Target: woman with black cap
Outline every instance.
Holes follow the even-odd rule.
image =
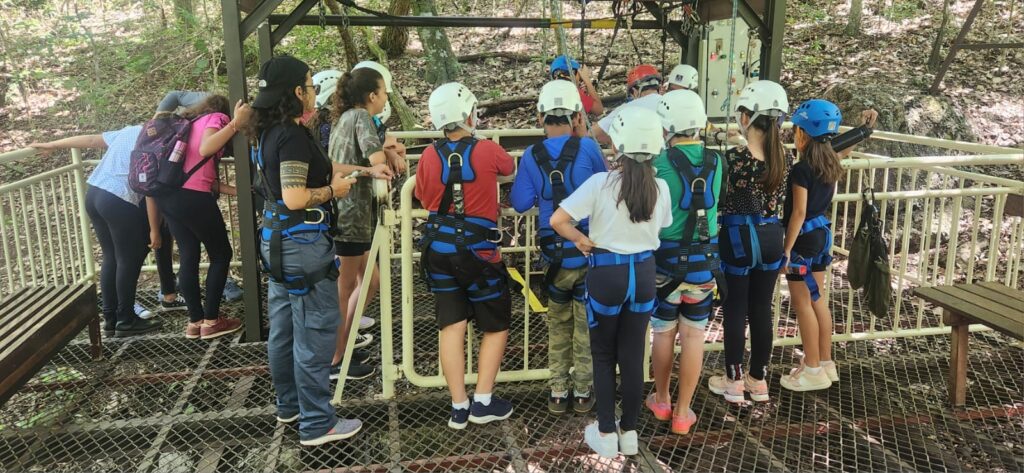
[[[356,419],[338,419],[330,402],[329,372],[338,322],[337,266],[332,238],[328,234],[335,221],[334,198],[346,196],[356,179],[344,177],[359,172],[381,178],[391,177],[385,165],[371,168],[333,164],[301,123],[315,112],[316,91],[307,64],[290,56],[278,56],[261,66],[258,95],[251,106],[256,112],[248,130],[260,183],[257,189],[265,199],[260,251],[265,268],[270,275],[268,287],[268,310],[270,326],[268,354],[271,373],[277,396],[277,421],[284,423],[299,422],[300,445],[312,446],[349,438],[361,430],[362,422]]]

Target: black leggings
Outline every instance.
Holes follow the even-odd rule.
[[[224,220],[216,199],[211,193],[185,189],[181,189],[158,199],[159,209],[169,224],[170,230],[179,246],[180,262],[179,276],[180,288],[189,310],[191,322],[218,319],[220,312],[220,305],[232,256],[232,252]],[[202,301],[199,284],[200,244],[206,248],[210,264],[206,279],[205,305]]]
[[[132,324],[137,318],[134,309],[137,284],[142,265],[148,252],[149,235],[146,214],[143,209],[97,187],[89,186],[85,201],[86,211],[91,221],[103,253],[103,258],[100,275],[100,284],[102,296],[102,310],[106,328],[111,329],[115,328],[117,323]]]
[[[623,431],[635,430],[641,407],[643,388],[643,360],[646,342],[645,337],[651,311],[632,312],[627,301],[616,316],[607,316],[592,312],[595,325],[590,330],[591,351],[593,359],[594,381],[599,429],[603,433],[615,433],[616,364],[618,364],[621,379],[622,413],[619,424]],[[626,299],[629,265],[591,267],[586,277],[588,298],[606,305],[618,304]],[[654,258],[635,265],[635,302],[642,303],[654,300],[656,295]]]
[[[733,380],[742,379],[746,329],[749,321],[751,344],[749,371],[751,377],[760,380],[765,378],[767,366],[770,360],[773,338],[773,315],[772,300],[780,274],[779,270],[764,271],[753,269],[746,276],[726,274],[727,296],[722,305],[723,319],[726,374]],[[776,224],[757,228],[763,262],[770,263],[781,259],[784,245],[782,227]],[[747,258],[734,258],[728,230],[720,233],[720,249],[723,261],[735,264],[750,264],[750,246],[749,231],[744,230],[740,232]]]
[[[161,293],[165,295],[178,292],[173,267],[173,241],[168,224],[165,221],[161,226],[160,231],[162,243],[160,248],[154,251],[156,263],[160,281]]]

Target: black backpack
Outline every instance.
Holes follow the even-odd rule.
[[[853,290],[864,289],[864,298],[869,310],[877,316],[882,317],[888,314],[892,292],[890,281],[891,277],[888,255],[888,245],[882,232],[880,214],[874,203],[874,191],[866,188],[862,193],[864,205],[861,219],[850,248],[848,266],[848,279]],[[870,191],[871,198],[867,197]]]

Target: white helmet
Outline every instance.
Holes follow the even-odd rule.
[[[341,71],[333,70],[327,70],[316,73],[312,78],[314,86],[319,86],[319,92],[316,97],[316,108],[322,108],[326,106],[337,87],[338,82],[342,75]]]
[[[368,68],[376,70],[377,72],[381,74],[385,83],[385,89],[388,94],[393,93],[392,84],[392,76],[389,70],[382,65],[374,61],[362,61],[353,67],[353,71],[360,68]]]
[[[685,131],[704,128],[708,120],[704,105],[700,97],[693,90],[672,90],[663,95],[657,109],[663,129],[671,135],[681,134]]]
[[[687,64],[679,64],[673,68],[668,77],[667,83],[670,85],[674,85],[682,87],[686,89],[693,90],[698,87],[698,73],[697,69]]]
[[[473,115],[475,127],[476,123],[475,117],[477,102],[476,96],[465,86],[457,82],[450,82],[437,87],[431,94],[428,101],[428,107],[431,120],[435,128],[439,130],[445,129],[448,125],[457,124],[469,131],[473,131],[464,124]]]
[[[624,155],[639,162],[648,161],[663,151],[664,147],[663,133],[658,116],[654,111],[638,106],[625,106],[614,117],[607,133],[612,141],[617,155]]]
[[[786,91],[778,83],[766,80],[761,80],[747,85],[742,91],[735,103],[736,112],[741,107],[753,113],[752,119],[760,115],[768,115],[774,117],[778,117],[788,113],[788,100]]]
[[[546,83],[542,88],[539,95],[537,107],[540,114],[545,115],[566,116],[583,111],[583,105],[577,88],[572,82],[565,80],[553,80]]]

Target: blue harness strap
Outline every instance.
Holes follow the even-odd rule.
[[[648,301],[636,301],[636,276],[635,265],[653,257],[653,251],[646,251],[638,253],[624,255],[610,252],[604,253],[592,253],[588,258],[590,268],[613,266],[628,265],[628,283],[625,298],[621,303],[614,305],[605,305],[590,297],[588,289],[587,305],[588,325],[593,328],[597,325],[594,316],[595,312],[603,316],[618,316],[623,306],[628,304],[628,309],[632,312],[638,313],[651,312],[655,308],[657,301],[656,296]]]
[[[747,275],[753,269],[764,271],[777,271],[784,265],[784,258],[771,263],[764,263],[762,258],[759,239],[756,231],[757,227],[770,224],[778,224],[779,220],[777,216],[764,217],[757,215],[724,215],[721,220],[722,225],[727,228],[734,257],[739,259],[746,256],[739,228],[745,225],[749,230],[751,249],[751,262],[749,266],[737,266],[723,261],[722,266],[726,273],[734,275]]]
[[[813,276],[813,265],[827,265],[831,263],[832,259],[831,253],[832,237],[831,224],[824,215],[820,215],[805,221],[800,230],[801,235],[820,229],[825,229],[826,235],[826,242],[821,252],[810,258],[805,258],[799,255],[795,255],[792,261],[786,264],[790,274],[796,274],[801,276],[809,291],[813,302],[819,300],[820,296],[820,291],[816,281]]]
[[[334,226],[335,213],[333,200],[314,208],[294,210],[289,209],[281,199],[274,200],[265,172],[262,145],[266,130],[255,148],[251,152],[250,157],[260,179],[260,194],[265,198],[261,233],[261,239],[269,243],[267,258],[260,257],[263,268],[274,282],[282,284],[290,294],[300,296],[308,294],[312,287],[324,279],[336,280],[339,274],[339,263],[335,258],[325,267],[306,271],[300,274],[287,274],[283,272],[282,251],[283,241],[288,240],[301,244],[311,244],[319,240],[324,234],[328,234]]]

